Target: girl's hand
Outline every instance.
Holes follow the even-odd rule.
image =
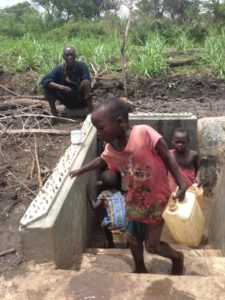
[[[202,184],[200,178],[198,176],[195,178],[195,182],[199,188]]]
[[[183,187],[177,187],[176,191],[174,192],[173,199],[179,199],[179,201],[183,201],[185,196],[185,194],[187,187],[185,186]]]
[[[73,178],[82,174],[81,170],[79,169],[75,170],[73,170],[69,172],[69,176],[72,178]]]

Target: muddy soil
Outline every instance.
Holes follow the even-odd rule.
[[[19,221],[40,187],[40,179],[38,179],[38,172],[37,163],[35,159],[35,142],[41,173],[41,181],[44,183],[54,167],[55,167],[61,156],[70,143],[70,136],[51,136],[44,134],[38,135],[20,136],[1,136],[0,145],[0,252],[10,249],[15,250],[14,253],[3,256],[0,256],[0,273],[20,263],[23,259],[22,251],[20,243],[18,231]],[[133,102],[135,106],[135,110],[145,112],[171,113],[186,112],[194,113],[199,118],[204,117],[225,115],[225,82],[219,79],[207,77],[187,77],[177,76],[145,80],[134,78],[128,78],[128,92],[129,100]],[[0,83],[5,87],[19,94],[28,95],[33,95],[42,93],[37,84],[40,75],[31,71],[26,73],[5,73],[0,76]],[[120,97],[124,96],[121,81],[117,78],[105,77],[97,80],[93,90],[94,94],[93,101],[102,101],[110,94]],[[76,123],[58,123],[51,126],[55,129],[61,129],[70,131],[72,128],[81,126],[82,120],[78,119]],[[32,128],[49,128],[49,122],[36,121]],[[0,88],[0,103],[4,97],[10,94],[7,91]],[[24,120],[16,125],[18,129],[24,126]],[[4,111],[0,113],[0,117],[4,116]],[[32,126],[29,122],[26,125]]]
[[[175,113],[186,112],[195,114],[199,118],[224,115],[225,111],[225,82],[219,79],[201,76],[197,77],[170,76],[172,77],[169,77],[145,80],[133,78],[128,80],[128,97],[135,105],[135,110],[146,112],[171,113]],[[95,91],[97,99],[104,99],[107,93],[111,93],[114,95],[121,97],[123,96],[123,88],[121,82],[114,78],[105,78],[97,81]]]
[[[214,116],[220,116],[225,114],[225,80],[207,76],[168,76],[166,77],[152,79],[128,78],[128,97],[135,105],[135,110],[140,111],[152,112],[171,113],[187,112],[195,114],[198,118]],[[31,71],[24,73],[4,73],[0,77],[0,83],[17,93],[31,95],[42,94],[41,90],[38,86],[39,74]],[[120,97],[124,97],[123,86],[120,79],[115,77],[105,77],[97,79],[93,89],[94,95],[94,101],[104,100],[110,94]],[[8,93],[0,89],[0,97]]]

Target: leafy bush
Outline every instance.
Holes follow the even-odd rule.
[[[199,24],[195,24],[188,28],[187,33],[188,38],[193,40],[195,42],[200,43],[204,42],[205,39],[208,35],[209,34],[208,29],[205,25]]]
[[[47,36],[55,40],[60,40],[62,37],[67,38],[76,38],[80,37],[84,38],[97,37],[102,37],[104,34],[104,30],[100,21],[93,21],[86,19],[81,19],[75,22],[70,21],[66,23],[59,27],[58,27],[47,33]]]
[[[179,32],[179,28],[175,26],[174,25],[171,20],[170,20],[166,18],[158,19],[152,18],[148,15],[144,14],[141,14],[140,16],[133,21],[131,28],[130,36],[134,44],[139,45],[146,43],[150,34],[156,34],[163,37],[168,41],[173,41]]]

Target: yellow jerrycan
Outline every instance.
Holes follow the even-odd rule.
[[[200,243],[202,238],[205,222],[205,218],[202,211],[196,196],[195,192],[190,190],[186,190],[185,197],[183,201],[179,202],[179,200],[174,200],[171,196],[162,216],[170,231],[174,239],[177,243],[186,245],[191,246],[198,246]]]
[[[188,191],[190,191],[194,192],[199,203],[201,206],[203,199],[204,190],[201,184],[198,188],[197,182],[196,184],[195,182],[193,185],[189,187]]]

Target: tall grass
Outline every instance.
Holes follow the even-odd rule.
[[[102,37],[88,37],[84,38],[80,37],[55,39],[47,39],[42,37],[35,39],[26,34],[23,38],[17,39],[0,37],[1,48],[0,53],[0,70],[22,71],[27,70],[36,70],[41,76],[45,74],[58,64],[63,62],[62,55],[62,50],[64,45],[74,45],[78,55],[78,59],[84,60],[88,64],[92,72],[96,70],[100,71],[104,69],[106,74],[111,74],[121,68],[119,47],[121,42],[121,37],[114,35],[107,36],[104,40]],[[138,46],[133,44],[132,39],[128,39],[126,46],[126,59],[128,67],[128,71],[132,74],[144,77],[152,77],[167,73],[168,68],[167,59],[167,53],[169,45],[167,44],[165,39],[156,35],[152,35],[147,38],[146,42]],[[224,33],[219,36],[213,36],[206,39],[200,54],[203,59],[204,64],[208,65],[215,70],[216,74],[225,78],[225,35]],[[183,34],[176,40],[176,50],[180,50],[185,52],[190,49],[192,45]]]
[[[62,50],[64,45],[74,45],[78,55],[78,59],[86,61],[89,65],[91,70],[106,70],[107,73],[111,73],[116,71],[121,68],[120,59],[120,54],[119,47],[121,42],[120,37],[114,36],[105,40],[94,38],[76,38],[57,40],[50,40],[42,39],[38,40],[27,35],[20,39],[8,39],[3,41],[3,50],[0,57],[0,65],[4,66],[4,70],[11,69],[16,69],[17,71],[36,70],[41,75],[45,74],[55,66],[63,61],[62,56]],[[130,41],[127,42],[126,49],[126,54],[127,60],[131,65],[131,72],[139,75],[151,77],[151,76],[155,76],[165,71],[166,67],[165,54],[165,41],[157,36],[152,39],[149,38],[143,46],[139,47],[134,46]],[[2,58],[7,56],[7,62]]]
[[[81,39],[77,38],[71,39],[63,39],[60,41],[48,41],[43,39],[37,40],[25,35],[22,39],[7,39],[2,41],[2,50],[0,56],[0,64],[4,66],[5,69],[13,69],[18,71],[22,71],[32,69],[44,74],[55,66],[63,61],[62,56],[63,45],[71,45],[75,46],[78,58],[87,62],[88,63],[94,63],[102,67],[108,64],[110,69],[110,60],[119,60],[119,41],[117,38],[105,41],[104,42],[100,40],[92,38],[88,39]]]
[[[189,38],[185,35],[187,34],[181,34],[181,35],[177,37],[174,44],[175,44],[175,48],[177,51],[181,51],[183,53],[187,53],[188,51],[189,50],[193,48],[193,42],[188,39]]]
[[[132,53],[133,57],[131,65],[131,70],[135,73],[140,76],[148,77],[152,77],[157,76],[161,74],[165,74],[167,70],[166,51],[166,47],[165,40],[162,38],[158,36],[153,36],[151,37],[149,36],[146,42],[142,47],[134,48],[133,49]]]
[[[216,74],[225,79],[225,34],[224,31],[221,35],[217,36],[212,36],[206,39],[204,44],[203,51],[203,60],[212,68],[213,68]]]

